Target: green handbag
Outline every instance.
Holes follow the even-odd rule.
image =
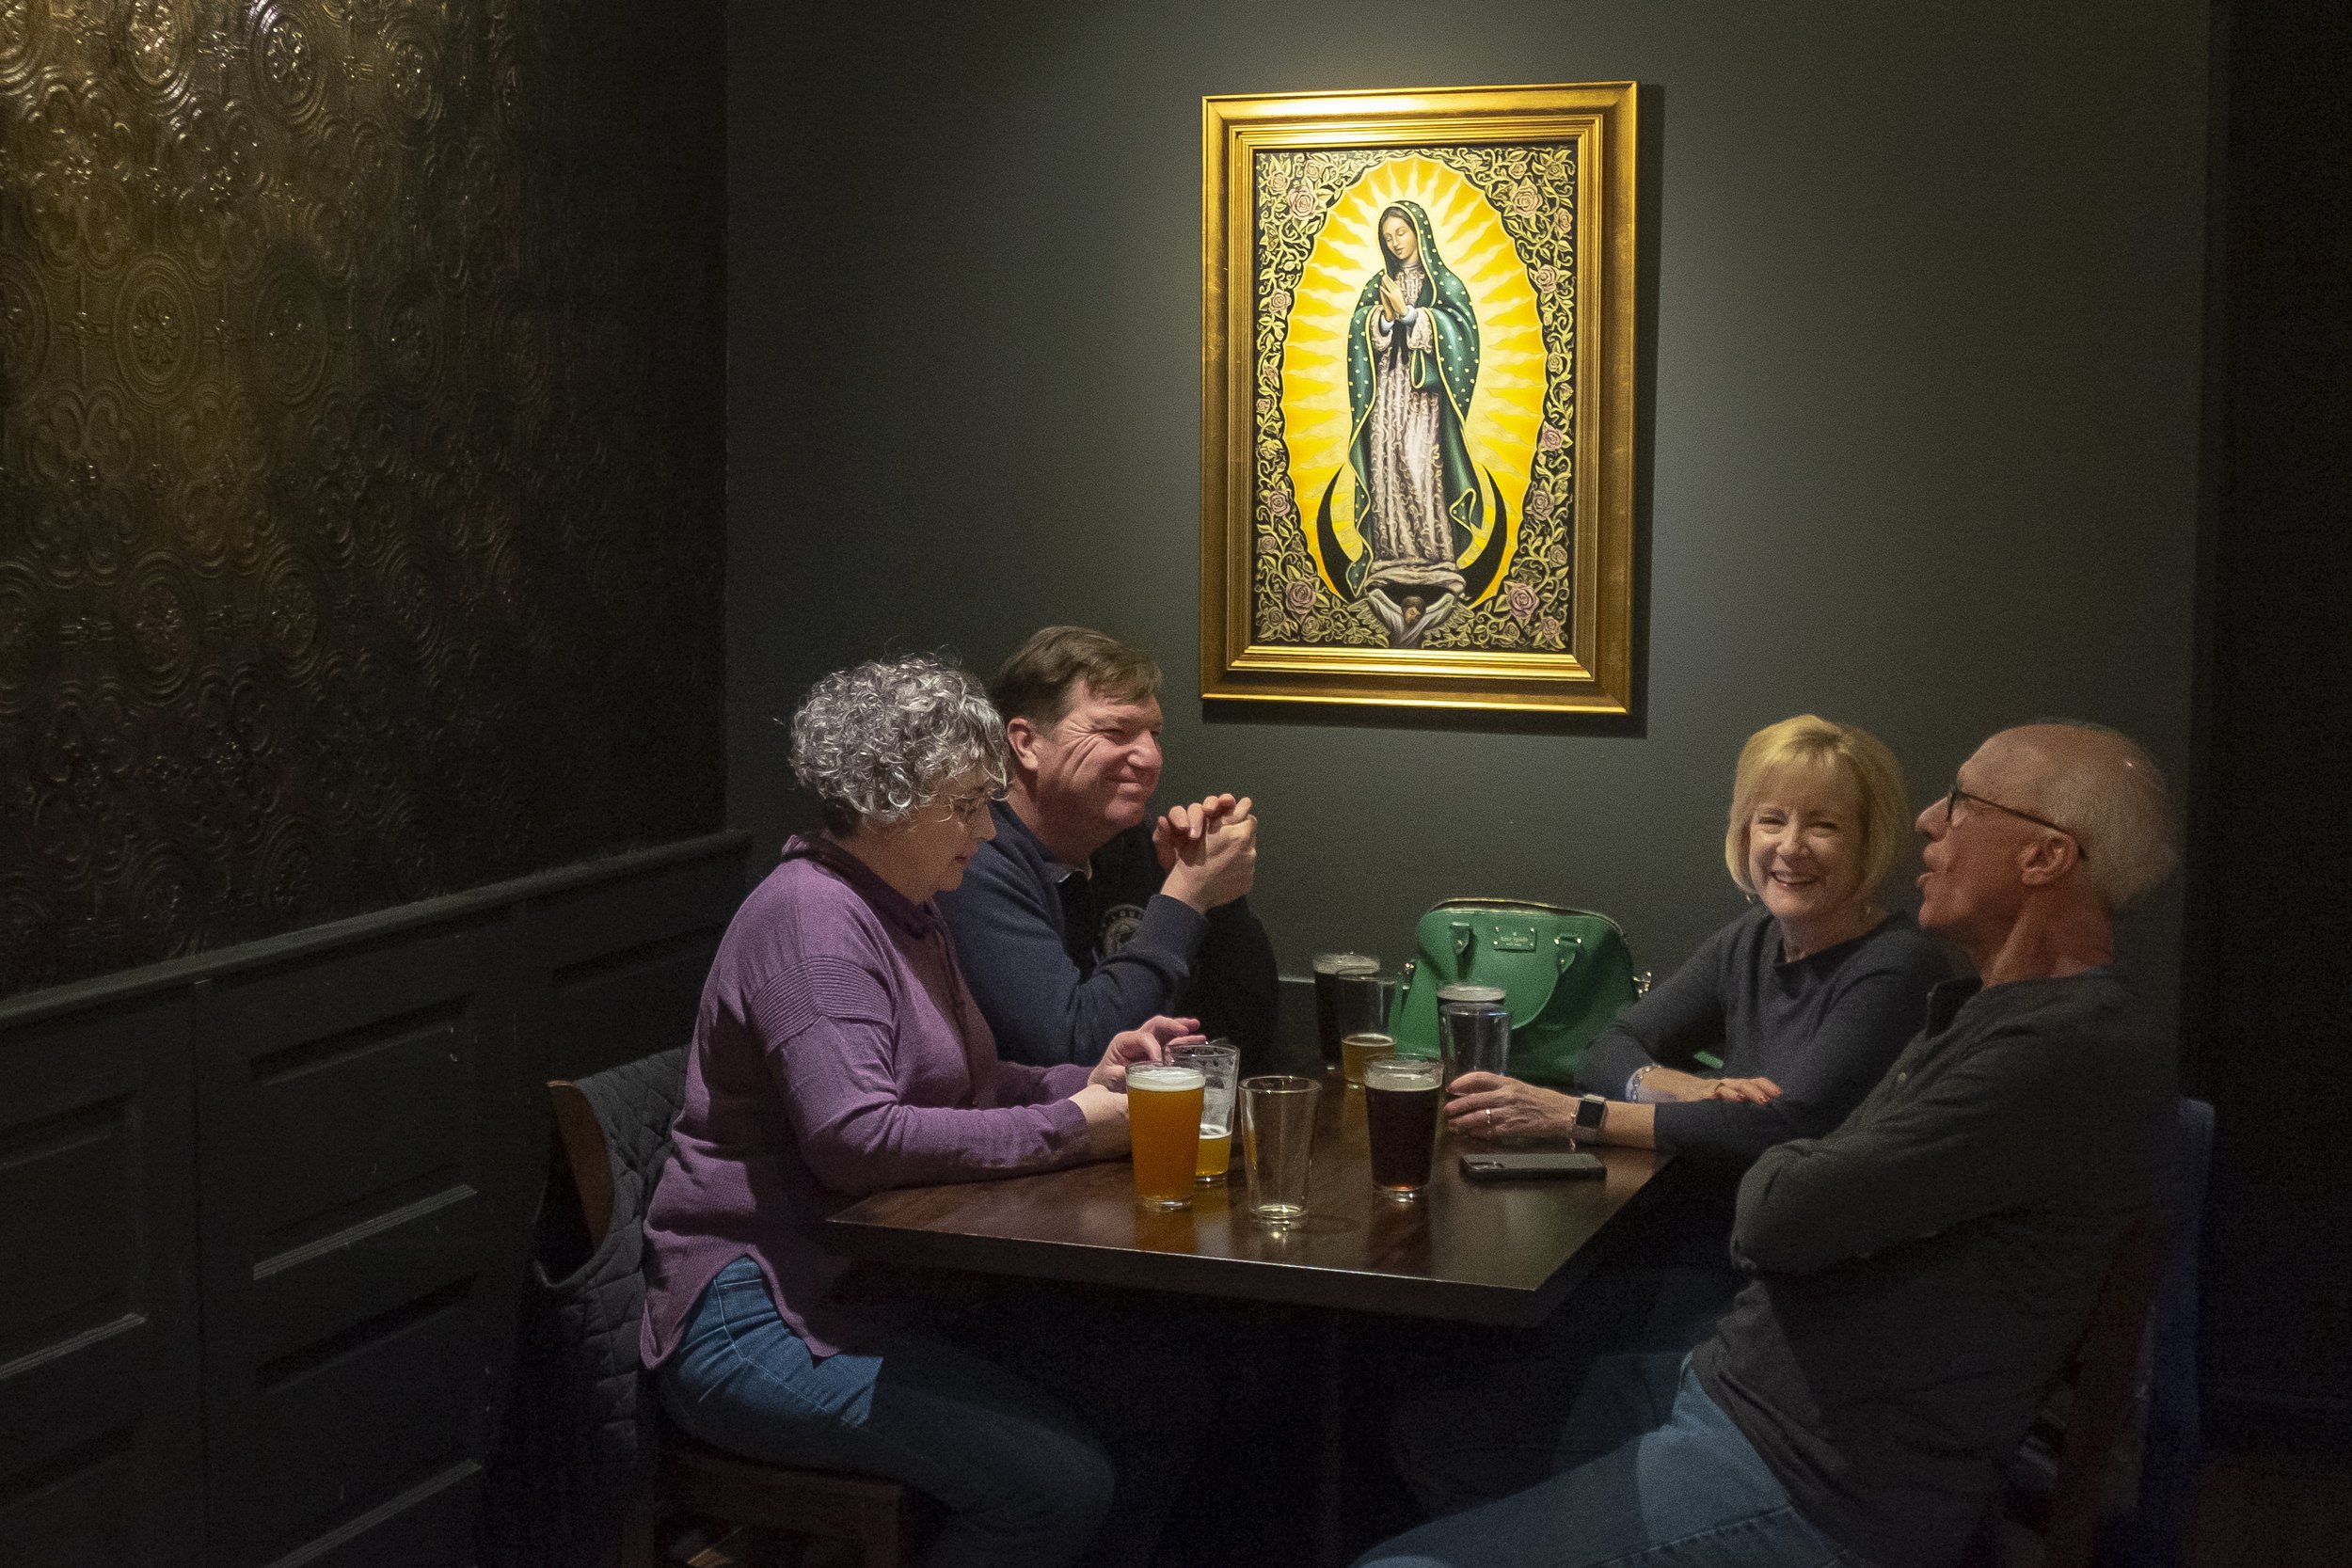
[[[1511,1076],[1551,1085],[1568,1085],[1587,1044],[1645,989],[1636,979],[1625,937],[1613,919],[1592,911],[1533,903],[1469,898],[1441,901],[1416,924],[1417,957],[1408,964],[1392,1010],[1391,1027],[1400,1055],[1438,1056],[1438,992],[1441,987],[1465,982],[1499,987],[1512,1017]]]

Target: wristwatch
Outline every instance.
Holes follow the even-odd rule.
[[[1602,1127],[1608,1102],[1604,1096],[1589,1093],[1579,1096],[1574,1124],[1579,1132],[1597,1132]]]

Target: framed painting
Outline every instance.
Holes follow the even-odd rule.
[[[1630,706],[1633,516],[1635,85],[1617,84],[1204,99],[1203,103],[1202,692],[1209,699],[1624,714]]]

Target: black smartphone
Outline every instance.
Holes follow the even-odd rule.
[[[1605,1167],[1596,1155],[1581,1151],[1528,1151],[1522,1152],[1462,1153],[1459,1164],[1465,1178],[1478,1181],[1597,1178],[1605,1175]]]

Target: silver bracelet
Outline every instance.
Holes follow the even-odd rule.
[[[1641,1102],[1640,1089],[1645,1078],[1657,1068],[1654,1064],[1645,1064],[1630,1074],[1627,1082],[1625,1099],[1630,1102]]]

